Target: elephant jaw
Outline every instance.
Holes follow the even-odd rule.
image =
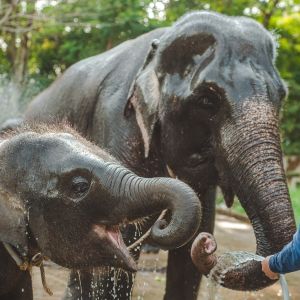
[[[137,264],[131,256],[124,242],[118,225],[100,225],[96,224],[92,226],[92,230],[101,241],[103,243],[107,243],[107,247],[111,249],[111,253],[116,263],[116,265],[126,270],[133,272],[137,272]]]
[[[262,289],[272,284],[276,281],[268,279],[262,271],[261,262],[263,258],[262,257],[251,253],[239,251],[225,253],[217,257],[215,253],[217,246],[216,240],[211,234],[202,232],[197,236],[192,245],[191,252],[192,261],[201,273],[209,276],[212,280],[226,288],[242,291],[250,291]]]

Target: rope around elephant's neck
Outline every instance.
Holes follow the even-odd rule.
[[[45,258],[42,254],[41,252],[36,253],[31,259],[26,258],[24,259],[23,260],[13,248],[12,246],[6,243],[3,243],[3,244],[5,248],[17,265],[21,271],[29,271],[31,270],[33,266],[39,267],[40,268],[41,278],[42,284],[45,291],[52,297],[53,293],[47,285],[46,280],[45,271],[43,262]]]
[[[127,247],[127,248],[130,252],[132,250],[141,244],[149,237],[151,232],[151,228],[149,229],[148,229],[146,233],[143,235],[136,241],[132,244]],[[165,217],[167,210],[163,210],[158,218],[156,222],[161,220]]]

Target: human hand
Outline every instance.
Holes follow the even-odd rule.
[[[262,270],[267,277],[272,280],[275,280],[279,278],[279,274],[272,271],[271,270],[269,266],[269,262],[270,256],[267,257],[261,262],[262,266]]]

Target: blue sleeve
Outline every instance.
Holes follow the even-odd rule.
[[[295,271],[300,270],[300,229],[298,228],[297,232],[293,235],[293,240],[288,244],[279,252],[270,257],[269,264],[270,269],[274,272],[283,274]]]

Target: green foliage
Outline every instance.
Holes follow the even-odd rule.
[[[159,25],[156,21],[149,20],[144,5],[139,1],[135,0],[109,1],[89,0],[91,1],[72,1],[72,5],[67,1],[54,7],[49,7],[45,10],[48,14],[56,16],[57,19],[64,19],[64,21],[55,23],[51,26],[47,26],[40,29],[38,33],[34,35],[32,43],[34,54],[31,59],[31,65],[39,69],[42,74],[47,74],[51,76],[55,76],[59,70],[62,71],[75,62],[84,58],[101,53],[128,39],[133,38],[146,32],[151,30]]]
[[[283,143],[283,148],[286,154],[300,154],[300,13],[295,13],[288,15],[274,18],[272,24],[276,28],[281,28],[276,32],[280,35],[279,42],[280,47],[277,61],[277,65],[283,78],[285,79],[289,89],[289,96],[284,105],[282,121]]]
[[[167,19],[174,21],[178,19],[178,17],[184,14],[189,11],[198,10],[210,10],[229,15],[243,15],[245,8],[252,7],[256,4],[260,5],[260,1],[242,0],[237,1],[227,0],[211,0],[207,1],[195,0],[170,0],[167,9]]]
[[[291,191],[290,192],[291,197],[292,201],[292,204],[295,216],[295,220],[296,220],[298,226],[300,223],[300,187],[289,190]]]

